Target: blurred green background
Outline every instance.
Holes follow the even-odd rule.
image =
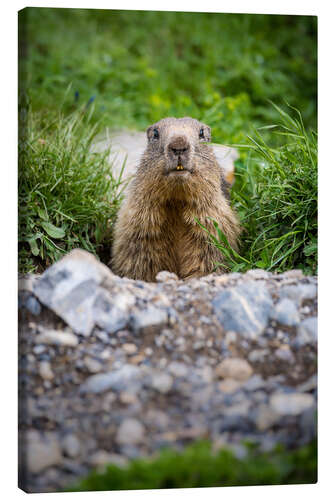
[[[317,50],[317,21],[315,17],[300,16],[131,11],[34,8],[26,10],[26,35],[28,56],[27,81],[33,111],[40,110],[48,114],[62,105],[65,112],[85,103],[95,102],[97,119],[102,118],[111,127],[125,126],[142,129],[165,116],[192,116],[209,124],[213,129],[213,138],[216,142],[235,143],[242,141],[251,128],[273,123],[277,114],[267,102],[267,98],[279,105],[285,101],[301,110],[306,126],[316,128]],[[71,83],[71,88],[64,99],[64,94]]]

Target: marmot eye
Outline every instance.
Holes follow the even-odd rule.
[[[153,138],[158,139],[159,137],[159,133],[157,129],[155,128],[153,131]]]
[[[205,129],[201,128],[199,134],[199,138],[204,138],[204,130]]]

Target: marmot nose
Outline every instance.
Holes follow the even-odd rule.
[[[175,156],[179,156],[185,153],[189,150],[189,143],[185,137],[181,136],[180,136],[173,139],[172,140],[169,144],[169,149]]]

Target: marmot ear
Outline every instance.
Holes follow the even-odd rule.
[[[211,140],[211,128],[208,126],[204,124],[201,124],[199,136],[199,140],[200,140],[203,142],[210,142]]]
[[[148,141],[150,140],[152,135],[153,125],[150,126],[146,129],[146,133]]]
[[[205,125],[204,130],[205,135],[207,143],[208,142],[212,141],[211,140],[211,128],[209,126]]]

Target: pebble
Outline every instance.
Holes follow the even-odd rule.
[[[30,295],[25,302],[25,306],[33,315],[37,316],[41,313],[41,309],[42,311],[41,305],[37,299],[32,295]]]
[[[270,398],[270,407],[277,413],[284,416],[289,415],[299,415],[310,408],[314,406],[314,398],[311,394],[303,393],[296,393],[277,393],[273,394]]]
[[[125,354],[129,354],[129,355],[133,354],[137,352],[137,348],[135,344],[131,343],[126,343],[122,345],[122,349],[127,353]]]
[[[275,320],[282,325],[289,326],[296,326],[300,321],[299,313],[296,306],[294,302],[287,298],[286,298],[279,301],[276,305],[271,314],[271,318]]]
[[[29,471],[33,474],[38,474],[51,466],[60,465],[62,461],[62,456],[57,434],[52,432],[46,432],[42,435],[35,431],[28,431],[26,434],[26,464]]]
[[[174,273],[173,273],[166,271],[160,271],[156,276],[156,281],[160,283],[162,283],[170,281],[178,281],[178,276]]]
[[[295,361],[295,357],[292,352],[289,346],[290,345],[282,344],[280,348],[276,349],[274,353],[275,357],[276,357],[282,361],[289,363],[294,363]]]
[[[35,344],[45,344],[57,346],[74,347],[78,345],[78,339],[75,334],[65,332],[60,330],[44,329],[43,328],[42,333],[35,335],[34,340]]]
[[[264,330],[268,323],[273,303],[270,295],[264,283],[258,283],[249,282],[227,289],[216,296],[212,302],[214,311],[221,324],[225,330],[231,330],[240,334],[246,338],[253,339],[257,338]]]
[[[168,320],[168,315],[166,310],[162,310],[158,308],[150,305],[147,309],[139,311],[133,314],[130,322],[131,326],[136,333],[140,333],[147,329],[162,327],[167,324]]]
[[[119,427],[116,436],[116,443],[124,445],[135,445],[140,443],[143,441],[145,434],[145,428],[139,420],[132,418],[127,418],[122,421]]]
[[[84,360],[84,364],[87,369],[90,373],[97,373],[101,371],[103,367],[102,363],[99,361],[91,357],[87,356]]]
[[[168,393],[171,389],[173,384],[173,377],[167,373],[163,373],[161,372],[153,375],[152,382],[152,387],[159,392],[160,392],[164,394]]]
[[[188,367],[183,363],[174,361],[169,364],[168,369],[169,372],[176,377],[186,377],[186,376],[188,372]]]
[[[120,391],[125,389],[134,382],[138,382],[138,378],[141,373],[140,369],[138,367],[130,365],[123,365],[120,369],[109,372],[93,375],[88,378],[80,387],[80,393],[89,393],[98,394],[110,390]]]
[[[221,391],[225,393],[230,394],[235,392],[241,387],[242,383],[242,382],[229,378],[227,378],[220,382],[218,386]]]
[[[80,440],[78,438],[75,434],[68,434],[63,437],[62,442],[63,443],[61,443],[63,451],[65,455],[71,458],[75,458],[79,456],[81,448]]]
[[[103,469],[107,465],[111,464],[116,465],[119,467],[126,467],[128,463],[127,459],[121,455],[113,453],[110,453],[102,449],[100,449],[95,452],[89,457],[89,463],[93,468]]]
[[[225,378],[229,378],[234,379],[240,381],[244,381],[248,379],[252,375],[253,371],[252,367],[250,365],[246,360],[238,358],[230,358],[223,361],[216,367],[215,372],[218,377]]]
[[[256,426],[259,431],[266,431],[271,427],[278,421],[280,417],[279,414],[274,411],[269,405],[265,404],[260,404],[257,408],[255,422],[256,420]]]
[[[39,373],[41,377],[45,380],[53,380],[54,378],[54,374],[51,367],[50,363],[47,361],[41,361],[39,364]]]
[[[317,343],[317,317],[311,317],[303,320],[298,327],[297,332],[297,342],[301,345]]]

